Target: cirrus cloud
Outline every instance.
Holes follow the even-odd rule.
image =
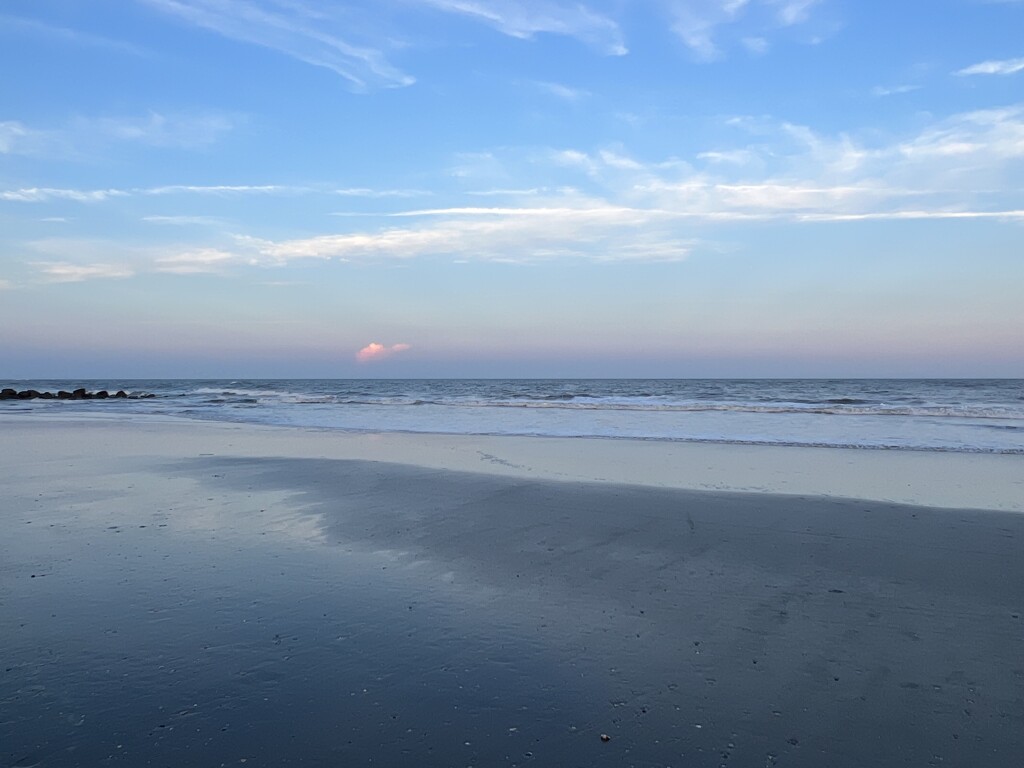
[[[960,76],[985,75],[1010,75],[1015,74],[1024,70],[1024,58],[1014,58],[1016,59],[998,60],[989,60],[972,65],[957,71],[953,74]]]

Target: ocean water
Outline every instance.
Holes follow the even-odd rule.
[[[2,401],[0,412],[67,413],[117,415],[145,415],[365,432],[372,431],[642,439],[651,440],[1024,454],[1024,380],[868,380],[570,379],[548,380],[340,380],[185,380],[17,381],[1,385],[52,391],[81,387],[151,393],[153,399],[105,401]]]

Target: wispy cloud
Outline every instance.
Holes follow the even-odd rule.
[[[812,10],[822,0],[664,0],[671,19],[671,28],[698,61],[710,62],[720,58],[725,54],[718,39],[723,28],[740,27],[739,43],[751,53],[762,54],[768,51],[770,43],[768,38],[772,30],[804,24],[810,20]],[[749,13],[756,7],[762,9],[760,14]],[[751,21],[740,25],[746,18]]]
[[[429,196],[434,194],[428,190],[414,189],[382,189],[360,188],[343,188],[333,190],[333,194],[349,197],[356,197],[373,199],[388,198],[408,198]]]
[[[53,188],[24,188],[13,190],[0,190],[0,200],[11,202],[47,202],[53,200],[67,200],[84,203],[91,203],[102,202],[115,197],[124,197],[130,195],[129,191],[117,189],[98,189],[88,190]]]
[[[92,189],[56,188],[25,188],[9,190],[0,190],[0,201],[35,203],[41,203],[56,200],[66,200],[84,203],[94,203],[107,201],[111,199],[135,196],[181,196],[190,195],[228,197],[247,195],[269,196],[274,195],[296,195],[307,194],[317,191],[312,187],[281,185],[164,185],[166,186]],[[156,220],[155,216],[149,220]],[[163,223],[172,223],[168,220]]]
[[[711,163],[723,163],[737,165],[745,165],[756,159],[756,153],[748,149],[734,149],[732,150],[706,151],[698,154],[696,158]]]
[[[394,344],[390,346],[386,346],[377,342],[371,342],[355,353],[355,358],[358,362],[363,363],[385,359],[394,355],[407,351],[412,348],[409,344],[401,343]]]
[[[586,153],[575,149],[564,149],[551,152],[551,157],[553,163],[564,167],[575,168],[584,172],[590,175],[594,175],[597,171],[599,167],[595,159]]]
[[[843,214],[839,213],[815,213],[801,214],[794,217],[795,221],[818,221],[825,222],[898,220],[980,220],[989,219],[1024,222],[1024,209],[1019,210],[975,211],[909,210]]]
[[[210,146],[234,128],[238,119],[219,113],[193,115],[183,114],[166,114],[153,111],[142,117],[104,117],[75,119],[67,130],[69,134],[81,136],[94,136],[121,142],[135,142],[156,147],[196,148]]]
[[[320,5],[293,0],[139,0],[155,9],[173,15],[186,22],[235,40],[267,48],[314,66],[325,68],[342,77],[357,89],[406,86],[414,83],[414,78],[391,64],[382,49],[352,42],[346,33],[347,25],[345,19],[335,18]]]
[[[577,258],[602,261],[646,257],[634,248],[637,236],[656,231],[665,243],[672,242],[671,259],[683,258],[690,250],[690,243],[674,239],[658,227],[674,216],[663,211],[607,204],[603,202],[575,199],[573,205],[521,208],[460,208],[415,210],[394,214],[393,219],[424,219],[410,225],[281,241],[241,238],[238,245],[251,254],[253,262],[269,265],[309,259],[351,261],[382,260],[402,260],[428,256],[439,256],[461,260],[512,262],[534,262],[557,258]]]
[[[631,171],[643,170],[644,165],[636,160],[618,151],[603,149],[597,152],[601,160],[608,168]]]
[[[811,8],[819,4],[822,0],[771,0],[771,4],[775,6],[778,20],[783,26],[790,26],[803,23],[809,19]]]
[[[627,213],[633,210],[625,207],[603,206],[594,208],[551,207],[535,208],[464,207],[412,210],[388,214],[389,217],[395,218],[453,216],[480,217],[578,217],[589,218],[602,215]]]
[[[973,111],[956,115],[923,132],[912,140],[899,144],[897,150],[900,155],[911,160],[927,160],[943,163],[948,168],[950,161],[958,164],[957,158],[968,158],[974,167],[985,166],[994,169],[1001,163],[1009,159],[1024,157],[1024,104],[1004,108]]]
[[[591,9],[580,2],[557,2],[553,0],[534,0],[528,3],[505,0],[416,0],[421,4],[443,11],[467,16],[493,27],[503,33],[512,37],[528,39],[540,33],[546,33],[572,37],[596,48],[609,55],[625,55],[628,51],[618,25],[614,20]]]
[[[30,255],[24,261],[37,272],[45,282],[81,282],[99,279],[126,278],[143,274],[159,273],[189,275],[225,273],[232,267],[258,266],[252,254],[241,250],[231,251],[205,245],[156,244],[149,241],[135,242],[107,239],[64,237],[51,237],[23,243],[21,247]]]
[[[133,143],[157,148],[202,149],[215,143],[227,133],[233,130],[242,118],[224,113],[163,113],[153,111],[141,116],[120,116],[76,117],[66,124],[57,127],[41,128],[27,125],[20,121],[0,121],[0,153],[65,160],[87,159],[106,154],[115,146]]]
[[[1024,71],[1024,58],[1014,58],[1016,59],[998,60],[990,60],[978,63],[964,68],[953,73],[959,76],[986,75],[1011,75]]]
[[[636,179],[633,189],[635,197],[668,210],[684,211],[712,218],[754,216],[806,221],[930,218],[975,218],[1018,219],[1012,167],[1024,160],[1024,106],[960,113],[939,121],[915,135],[885,143],[868,144],[847,135],[827,136],[804,126],[760,120],[733,121],[734,128],[749,129],[759,142],[739,149],[725,149],[698,154],[708,165],[702,170],[681,168],[677,175],[650,170]]]
[[[67,262],[36,262],[32,264],[51,282],[80,282],[92,279],[129,278],[135,274],[134,270],[126,265],[103,263],[79,264]]]
[[[160,272],[179,274],[203,274],[220,272],[226,267],[239,261],[237,254],[213,248],[200,248],[179,253],[173,255],[156,258],[156,270]]]
[[[716,28],[724,24],[732,23],[739,15],[748,3],[748,0],[715,0],[711,2],[691,2],[680,0],[671,4],[670,8],[673,18],[671,29],[699,60],[711,61],[722,55],[714,38]]]
[[[488,197],[521,197],[534,196],[550,190],[536,187],[530,188],[503,188],[474,190],[470,190],[464,193],[471,196]]]
[[[767,39],[761,36],[754,36],[752,37],[745,37],[740,40],[742,44],[751,54],[760,55],[765,54],[769,49],[770,45]]]
[[[216,217],[199,215],[150,215],[142,217],[142,221],[148,223],[178,226],[216,226],[223,225],[223,220]]]
[[[0,15],[0,34],[9,31],[19,34],[30,34],[43,38],[65,43],[139,56],[148,55],[145,50],[131,43],[83,31],[46,24],[37,20],[4,15]]]
[[[19,121],[1,121],[0,126],[0,154],[14,154],[21,155],[33,154],[46,146],[48,139],[45,133],[32,128]]]
[[[871,94],[876,97],[885,97],[893,95],[900,95],[912,92],[921,89],[919,85],[904,84],[893,86],[877,86],[872,89]]]
[[[764,116],[724,120],[718,135],[722,143],[686,158],[641,159],[619,144],[593,148],[493,150],[486,158],[498,167],[520,170],[509,179],[537,181],[536,187],[495,187],[444,199],[441,205],[415,206],[334,221],[337,227],[291,238],[259,237],[243,232],[183,245],[125,251],[95,243],[50,242],[34,261],[51,267],[47,279],[81,280],[130,272],[229,273],[306,261],[375,263],[416,259],[534,263],[555,260],[584,260],[596,262],[678,260],[710,245],[724,226],[773,222],[819,225],[887,220],[986,220],[1023,223],[1016,178],[1024,158],[1024,104],[951,115],[904,136],[831,134]],[[52,196],[95,203],[121,194],[213,194],[224,195],[317,194],[326,199],[337,195],[337,186],[214,185],[107,190],[22,190],[6,199],[37,200]],[[189,216],[152,216],[154,223],[185,223]],[[575,170],[582,191],[559,184]],[[478,194],[497,196],[493,206]]]
[[[583,89],[570,87],[560,83],[542,81],[538,81],[533,84],[542,92],[567,102],[572,103],[577,103],[585,99],[590,96],[590,92]]]
[[[280,194],[301,194],[309,191],[309,187],[300,187],[285,185],[167,185],[147,188],[137,188],[129,191],[133,193],[158,196],[163,195],[194,194],[223,196],[228,195],[251,194],[263,195]]]

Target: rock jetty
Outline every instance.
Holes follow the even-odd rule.
[[[72,391],[61,390],[57,392],[41,391],[30,389],[18,391],[12,388],[5,388],[0,391],[0,400],[21,400],[44,399],[74,400],[113,399],[145,399],[154,398],[155,394],[147,393],[128,393],[122,390],[112,393],[106,390],[91,392],[83,388],[76,389]]]

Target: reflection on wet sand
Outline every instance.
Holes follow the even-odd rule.
[[[8,478],[0,553],[4,669],[0,684],[0,764],[13,766],[128,765],[635,765],[743,765],[836,766],[957,764],[1013,766],[1024,743],[1022,607],[1024,516],[793,496],[713,493],[616,485],[538,481],[360,461],[200,457],[172,462],[143,458],[103,476],[63,464]]]

